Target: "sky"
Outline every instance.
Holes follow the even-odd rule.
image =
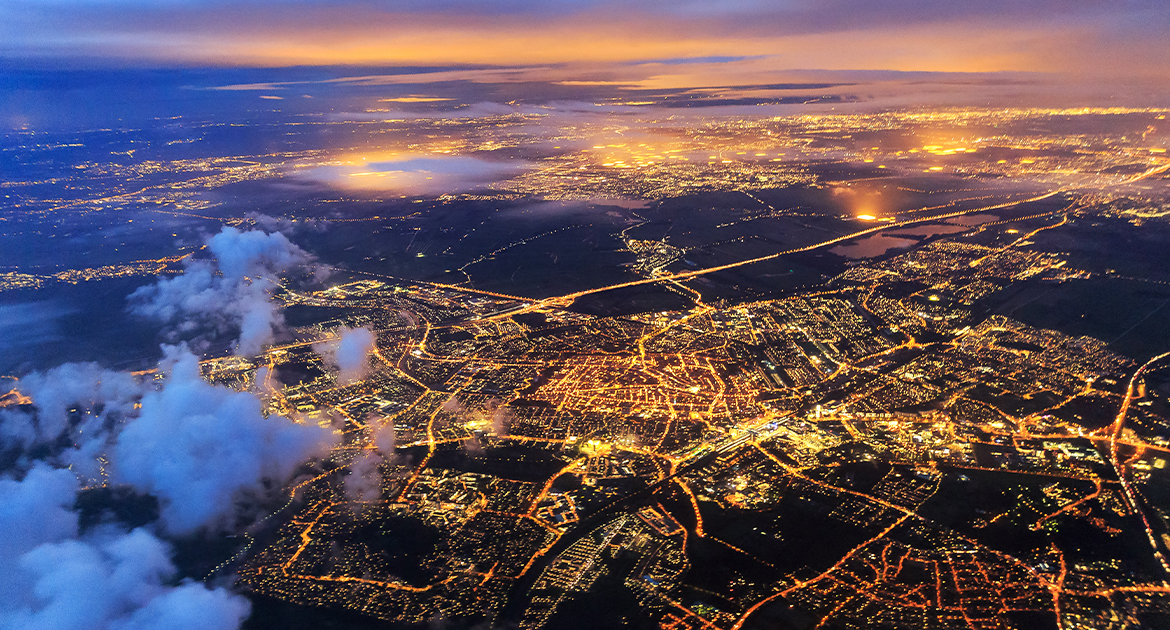
[[[1165,45],[1170,16],[1164,0],[738,0],[642,0],[636,3],[598,0],[399,0],[6,0],[0,4],[0,56],[13,61],[50,61],[92,64],[272,66],[343,64],[441,66],[545,64],[551,73],[578,80],[644,80],[665,76],[692,86],[716,82],[726,74],[749,82],[778,71],[798,69],[1048,73],[1075,81],[1156,83],[1170,77],[1170,46]],[[689,64],[687,72],[671,72],[672,63],[697,59],[711,63]]]

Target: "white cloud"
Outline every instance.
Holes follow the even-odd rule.
[[[16,630],[125,630],[173,628],[219,630],[235,630],[251,611],[247,600],[222,589],[209,590],[202,585],[189,582],[173,587],[165,584],[175,575],[169,545],[142,528],[127,533],[106,534],[87,539],[72,539],[40,545],[22,556],[19,569],[32,583],[32,598],[6,601],[0,614],[0,628]]]
[[[263,479],[285,481],[306,459],[326,454],[338,438],[332,430],[312,424],[299,425],[281,416],[263,416],[259,399],[254,394],[211,385],[200,378],[197,358],[182,350],[172,350],[173,368],[164,389],[144,395],[140,416],[126,426],[117,437],[113,459],[118,479],[158,496],[163,502],[162,517],[169,531],[186,532],[216,523],[234,513],[233,500],[239,491],[259,488]]]
[[[376,337],[367,327],[352,329],[343,326],[338,331],[338,337],[312,345],[314,351],[321,355],[327,364],[339,371],[338,380],[345,385],[361,379],[368,374],[370,369],[369,362],[370,356],[375,346]]]
[[[29,596],[31,592],[27,582],[16,568],[20,557],[42,544],[64,541],[77,535],[78,526],[76,514],[71,511],[79,485],[75,476],[66,470],[54,469],[44,464],[38,464],[29,471],[22,481],[0,477],[0,537],[0,611],[4,602],[17,602]]]
[[[142,393],[142,387],[131,374],[104,369],[92,363],[62,365],[42,373],[31,373],[17,382],[17,389],[34,400],[36,411],[34,415],[8,410],[0,410],[0,436],[10,445],[18,444],[24,447],[55,442],[64,436],[75,446],[61,455],[65,463],[74,466],[75,471],[89,478],[99,475],[95,458],[101,449],[92,437],[103,434],[134,413],[134,405]],[[78,422],[71,425],[69,409],[77,409]]]
[[[283,326],[283,317],[272,300],[278,273],[293,266],[307,264],[312,258],[280,233],[267,233],[261,230],[241,231],[233,227],[226,227],[207,241],[207,247],[217,261],[198,260],[188,263],[183,275],[160,279],[155,284],[139,288],[129,298],[132,313],[175,325],[173,340],[184,339],[209,331],[216,335],[238,332],[235,351],[242,356],[254,356],[273,340],[276,332]]]

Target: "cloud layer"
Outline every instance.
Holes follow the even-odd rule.
[[[264,494],[267,487],[283,485],[305,461],[327,454],[340,437],[330,428],[264,415],[258,395],[209,384],[202,378],[199,361],[185,346],[164,346],[159,379],[146,379],[88,364],[68,364],[22,377],[15,386],[20,404],[0,408],[0,546],[0,630],[155,630],[168,627],[189,630],[237,630],[250,611],[249,600],[228,590],[178,578],[168,538],[231,523],[241,503]],[[251,356],[271,341],[282,320],[271,295],[279,271],[307,262],[310,257],[281,234],[228,228],[208,239],[207,248],[215,259],[191,262],[182,277],[163,279],[131,296],[135,312],[171,323],[177,336],[237,333],[236,351]],[[129,531],[111,523],[80,528],[79,498],[84,498],[82,481],[153,495],[161,507],[160,520]],[[348,374],[360,372],[374,339],[369,330],[345,331],[333,350],[338,367]]]
[[[0,602],[25,602],[32,594],[31,585],[18,567],[21,558],[30,551],[44,544],[59,542],[76,536],[78,530],[77,515],[72,510],[79,484],[75,476],[67,470],[51,468],[43,463],[32,468],[20,482],[10,478],[0,478],[0,528],[5,534],[0,539]]]
[[[218,524],[232,515],[241,493],[262,491],[264,479],[284,483],[304,461],[326,454],[339,440],[334,430],[314,424],[299,424],[279,415],[264,416],[258,395],[206,383],[201,377],[198,358],[181,347],[168,347],[161,367],[168,373],[161,388],[135,380],[131,375],[102,369],[92,364],[66,364],[42,374],[34,373],[18,381],[18,390],[33,400],[33,411],[0,409],[0,433],[8,447],[20,451],[13,460],[14,470],[29,470],[28,479],[49,488],[41,493],[52,503],[52,480],[61,478],[60,470],[49,476],[46,466],[69,467],[75,491],[77,475],[89,480],[128,484],[161,500],[163,524],[169,532],[183,533]],[[22,505],[16,497],[6,504]]]
[[[263,416],[257,395],[208,384],[201,378],[198,359],[183,348],[169,347],[161,367],[169,372],[161,388],[91,364],[67,365],[20,379],[17,390],[33,400],[33,408],[0,410],[0,430],[8,446],[22,451],[0,482],[0,620],[0,630],[142,630],[164,628],[195,630],[236,630],[249,613],[249,601],[228,591],[191,582],[175,583],[176,570],[170,560],[171,548],[162,535],[185,534],[230,520],[241,500],[264,492],[264,479],[284,483],[305,460],[326,454],[339,438],[332,430],[312,424],[301,425],[279,416]],[[89,478],[99,475],[99,455],[109,482],[152,494],[161,500],[161,521],[150,529],[122,531],[108,524],[81,536],[76,505],[81,487],[78,475]],[[377,483],[376,454],[358,477]],[[362,497],[375,491],[376,485],[354,488]]]
[[[129,298],[133,313],[173,325],[172,340],[187,339],[209,332],[216,335],[239,334],[234,346],[237,355],[254,356],[273,340],[276,332],[283,324],[283,317],[271,299],[278,273],[293,266],[308,263],[312,258],[280,233],[269,233],[259,230],[241,231],[233,227],[225,227],[207,241],[207,248],[216,261],[196,260],[187,264],[184,274],[171,278],[160,278],[156,284],[139,288]]]
[[[21,480],[0,477],[0,526],[6,534],[0,541],[0,630],[141,630],[176,627],[193,630],[236,630],[249,613],[250,602],[221,588],[209,589],[192,581],[174,585],[175,568],[170,560],[170,545],[143,528],[124,533],[109,528],[78,538],[78,516],[72,509],[80,484],[70,471],[37,463]]]
[[[233,500],[240,491],[259,488],[263,479],[285,481],[300,464],[313,457],[323,456],[336,442],[334,431],[311,424],[299,425],[279,416],[263,417],[259,399],[253,394],[210,385],[200,377],[197,358],[190,354],[176,350],[168,382],[161,391],[147,393],[142,399],[141,415],[125,427],[117,437],[113,453],[118,478],[163,500],[162,518],[168,530],[184,534],[228,517],[234,512]]]
[[[395,156],[391,159],[354,162],[340,165],[322,166],[296,173],[297,177],[348,189],[372,191],[390,191],[412,195],[439,194],[473,190],[499,180],[510,178],[522,172],[529,165],[515,161],[509,163],[491,162],[471,157],[438,155],[434,156]],[[468,115],[473,112],[462,110],[459,115]],[[510,113],[514,110],[505,108]]]
[[[142,528],[131,532],[90,540],[71,539],[39,546],[22,556],[20,564],[25,573],[33,576],[35,598],[30,606],[18,608],[1,616],[0,626],[7,628],[25,628],[63,630],[141,630],[167,628],[230,630],[237,628],[250,611],[250,605],[246,599],[221,589],[209,590],[201,584],[187,582],[175,587],[164,584],[175,575],[168,545]]]
[[[93,363],[62,365],[42,373],[31,373],[19,381],[19,390],[36,402],[37,412],[32,416],[9,409],[0,409],[0,444],[9,449],[22,449],[21,459],[27,459],[37,447],[59,457],[62,465],[71,466],[76,473],[90,479],[98,477],[97,457],[104,445],[93,437],[106,434],[135,412],[134,406],[142,394],[142,386],[129,374],[107,370]]]

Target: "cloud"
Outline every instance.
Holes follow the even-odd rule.
[[[292,266],[305,263],[310,257],[280,232],[270,233],[258,230],[242,231],[230,226],[224,228],[207,242],[207,247],[217,259],[219,269],[226,278],[234,279],[249,275],[262,275]]]
[[[499,436],[503,436],[507,435],[513,416],[511,410],[504,406],[498,406],[491,413],[490,426],[492,434]]]
[[[21,480],[0,477],[0,567],[0,630],[142,630],[162,628],[183,628],[187,630],[236,630],[249,612],[248,600],[221,589],[209,590],[202,585],[188,582],[172,587],[176,571],[170,560],[170,546],[143,528],[127,533],[106,529],[84,538],[78,538],[78,514],[72,510],[80,485],[71,471],[36,463]]]
[[[272,383],[276,379],[274,373],[276,371],[268,366],[260,366],[256,371],[254,375],[253,386],[252,388],[253,392],[261,396],[271,396],[278,391],[278,387]]]
[[[45,351],[39,347],[61,341],[64,337],[62,330],[62,318],[75,312],[51,301],[42,301],[0,305],[0,369],[7,371],[26,363],[36,355]]]
[[[250,613],[250,603],[242,597],[234,595],[222,588],[210,590],[193,583],[185,583],[158,596],[126,618],[111,625],[110,630],[152,630],[168,628],[181,628],[185,630],[235,630]]]
[[[60,329],[55,320],[71,312],[51,302],[32,302],[0,305],[0,351],[34,343],[51,341],[61,338]]]
[[[0,439],[7,453],[20,455],[9,466],[12,476],[0,477],[0,620],[0,630],[156,630],[163,627],[190,630],[237,630],[251,611],[247,599],[222,588],[211,589],[190,580],[178,581],[169,543],[153,530],[122,531],[111,525],[79,529],[79,474],[151,493],[161,501],[161,522],[148,526],[169,534],[185,534],[226,521],[237,511],[237,502],[263,490],[265,481],[285,482],[306,459],[328,453],[339,437],[329,428],[298,424],[280,416],[264,417],[258,395],[209,384],[201,378],[198,359],[184,347],[164,347],[162,386],[91,363],[63,365],[16,381],[17,400],[30,400],[32,405],[0,409]],[[270,295],[278,272],[310,258],[282,234],[226,228],[206,241],[214,260],[191,262],[182,277],[162,280],[132,295],[134,311],[174,324],[176,336],[205,330],[238,332],[237,351],[251,355],[271,339],[281,320]],[[365,330],[342,336],[334,353],[344,373],[360,370],[356,356],[365,357],[374,335]],[[377,476],[377,455],[372,462],[359,462],[357,480]],[[371,494],[381,481],[376,479],[369,488],[354,488],[361,497]]]
[[[300,170],[295,172],[296,177],[351,190],[390,191],[411,195],[437,194],[472,190],[514,177],[530,166],[526,163],[515,160],[507,162],[494,162],[467,156],[419,155],[397,155],[395,156],[359,158],[347,163]],[[390,117],[401,116],[397,112]]]
[[[465,406],[461,403],[455,395],[451,395],[440,407],[441,410],[458,416],[464,413],[466,410]]]
[[[79,484],[75,476],[66,470],[52,468],[42,463],[34,466],[20,482],[10,478],[0,478],[0,531],[5,532],[0,538],[0,611],[4,608],[3,602],[19,602],[30,596],[31,590],[25,579],[16,569],[19,558],[40,545],[69,539],[75,537],[78,529],[77,516],[72,510]]]
[[[354,459],[349,466],[350,473],[344,480],[346,496],[352,501],[367,502],[380,499],[382,491],[382,477],[379,467],[382,462],[382,457],[376,451],[363,451],[363,453]]]
[[[284,481],[307,459],[326,454],[338,438],[332,430],[312,424],[300,425],[280,416],[263,416],[259,399],[253,394],[211,385],[201,379],[197,358],[184,350],[170,350],[171,371],[164,389],[143,396],[140,416],[125,427],[117,437],[112,455],[117,478],[161,498],[163,521],[170,532],[183,533],[219,523],[234,513],[233,501],[241,491],[258,489],[264,479]]]
[[[63,442],[65,447],[60,455],[66,464],[74,466],[76,472],[90,478],[98,476],[96,456],[100,454],[101,443],[92,439],[113,429],[116,424],[134,414],[134,406],[144,390],[131,374],[106,370],[93,363],[62,365],[42,373],[36,372],[23,377],[17,384],[17,389],[34,401],[35,411],[33,415],[9,410],[0,410],[0,436],[8,446],[18,445],[23,448]],[[73,419],[69,410],[74,410]]]
[[[245,213],[245,217],[254,223],[257,228],[266,232],[280,232],[289,238],[298,232],[322,233],[328,229],[329,220],[320,218],[293,218],[282,216],[273,216],[253,211]],[[318,273],[331,272],[327,268],[319,267],[313,270]]]
[[[195,260],[187,264],[184,274],[171,278],[161,278],[155,284],[139,288],[129,298],[132,313],[175,325],[171,340],[191,337],[210,330],[215,335],[238,333],[234,351],[243,356],[254,356],[274,340],[275,332],[283,326],[283,317],[272,299],[278,273],[291,267],[308,263],[312,258],[280,233],[269,233],[261,230],[241,231],[233,227],[226,227],[207,241],[206,246],[216,261]]]
[[[29,459],[49,460],[91,479],[99,475],[99,457],[105,456],[111,481],[129,484],[162,500],[164,522],[171,531],[185,533],[230,517],[238,493],[260,491],[263,480],[285,481],[305,460],[325,454],[338,440],[333,430],[313,424],[300,425],[281,416],[263,416],[259,396],[206,383],[200,376],[198,359],[183,348],[168,347],[160,368],[170,374],[160,390],[140,383],[129,374],[104,370],[93,364],[65,364],[47,372],[31,374],[18,382],[18,389],[33,400],[35,414],[0,409],[0,435],[9,444],[19,444],[26,454],[15,463],[18,469],[32,468],[28,478],[41,481],[44,462]]]
[[[351,329],[342,325],[337,331],[337,337],[312,345],[313,350],[321,355],[327,365],[339,371],[338,381],[344,385],[363,379],[370,371],[369,358],[375,347],[376,338],[373,332],[364,327]]]
[[[29,455],[16,469],[27,469],[22,477],[0,477],[0,605],[0,630],[155,630],[163,627],[190,630],[236,630],[250,613],[250,602],[228,590],[177,579],[169,543],[148,528],[125,532],[108,525],[95,527],[82,537],[76,507],[81,486],[75,472],[82,461],[106,454],[112,482],[126,484],[160,498],[162,531],[180,535],[224,521],[235,512],[237,499],[262,490],[263,480],[285,481],[304,460],[326,453],[338,440],[334,431],[314,425],[300,425],[280,416],[263,417],[258,396],[209,384],[201,378],[197,358],[182,348],[169,347],[159,368],[169,372],[160,390],[125,373],[105,370],[94,364],[68,364],[19,380],[18,390],[33,400],[33,413],[4,410],[0,430],[27,448]],[[377,454],[356,464],[353,491],[360,497],[375,497],[380,485]],[[30,459],[35,455],[76,469],[55,468],[50,462]]]
[[[101,536],[94,540],[73,539],[41,545],[25,554],[20,561],[20,568],[32,579],[34,598],[7,602],[11,608],[0,614],[0,627],[63,630],[134,630],[152,628],[175,628],[217,630],[234,630],[249,615],[250,605],[244,598],[220,589],[210,590],[199,584],[188,582],[175,587],[164,585],[176,572],[169,558],[170,547],[143,528],[128,533]]]
[[[396,436],[393,422],[389,420],[384,420],[383,422],[376,424],[372,430],[372,441],[375,446],[385,461],[393,461],[396,456]]]

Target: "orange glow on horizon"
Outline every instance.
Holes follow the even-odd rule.
[[[262,33],[250,38],[205,34],[192,35],[187,41],[169,49],[211,61],[231,65],[426,63],[524,64],[637,62],[648,59],[693,58],[724,56],[762,57],[738,62],[685,64],[686,67],[646,65],[637,75],[656,70],[647,78],[634,79],[640,87],[678,87],[675,77],[699,73],[705,81],[683,80],[684,85],[727,85],[729,77],[713,76],[712,70],[725,72],[730,67],[743,73],[770,72],[788,68],[815,67],[833,70],[868,68],[909,71],[956,72],[979,72],[1048,70],[1055,69],[1020,50],[1015,33],[983,33],[978,46],[973,42],[957,42],[947,33],[877,33],[865,32],[741,38],[716,35],[675,34],[653,29],[630,33],[620,26],[606,25],[553,24],[541,29],[521,28],[419,28],[388,39],[354,29],[340,46],[333,38],[324,41],[313,33]],[[608,84],[612,80],[581,80],[569,84]],[[564,72],[559,69],[548,69],[549,79]]]
[[[1086,46],[1086,28],[1053,26],[1038,30],[1034,26],[992,22],[930,23],[836,31],[786,33],[698,18],[628,12],[625,19],[583,14],[542,18],[534,16],[480,16],[474,19],[440,15],[371,13],[365,16],[351,9],[338,11],[307,10],[281,20],[191,20],[170,23],[165,34],[138,35],[132,30],[107,38],[102,31],[80,31],[72,53],[87,52],[108,56],[233,66],[419,64],[523,65],[526,80],[546,80],[571,85],[629,85],[655,88],[741,85],[775,81],[777,73],[789,69],[914,71],[968,73],[1015,71],[1109,75],[1122,53],[1104,41]],[[1165,76],[1161,50],[1154,43],[1133,42],[1126,53],[1129,76]],[[30,48],[56,45],[57,39],[29,36]],[[694,63],[658,63],[650,60],[695,59]]]

